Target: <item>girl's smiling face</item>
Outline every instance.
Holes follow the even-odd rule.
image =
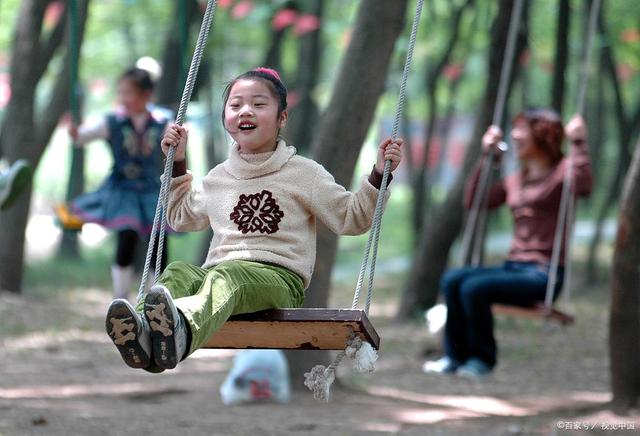
[[[145,112],[148,104],[151,98],[152,92],[143,90],[138,87],[132,79],[124,78],[119,81],[117,93],[119,102],[123,105],[128,114],[139,114]]]
[[[237,81],[231,88],[227,102],[224,109],[224,124],[225,128],[240,147],[242,153],[261,153],[275,150],[279,130],[285,126],[288,115],[286,109],[278,116],[278,100],[269,86],[262,78],[245,78]]]

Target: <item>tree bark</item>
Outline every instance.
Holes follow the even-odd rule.
[[[363,0],[360,5],[350,44],[344,56],[335,84],[330,102],[322,118],[312,144],[312,153],[316,161],[324,165],[340,185],[350,186],[356,162],[374,114],[377,103],[384,89],[391,56],[397,38],[403,28],[407,1],[403,0],[391,2],[384,0]],[[311,285],[306,292],[305,307],[327,307],[331,277],[336,252],[337,237],[319,223],[317,235],[317,250],[314,277]],[[318,363],[328,363],[329,357],[327,352],[307,351],[303,353],[289,353],[292,377],[294,387],[302,387],[303,373]]]
[[[567,67],[568,55],[568,38],[570,23],[570,4],[569,0],[558,0],[558,17],[556,35],[556,47],[554,59],[554,73],[551,94],[551,105],[560,115],[562,113],[565,89],[565,72]]]
[[[294,83],[293,92],[297,93],[298,102],[295,107],[291,110],[286,132],[292,142],[301,154],[306,154],[310,147],[315,132],[316,120],[319,114],[318,108],[312,97],[312,93],[317,84],[322,51],[321,38],[321,27],[299,37],[299,51],[297,76]],[[301,3],[301,10],[318,18],[321,23],[324,0],[307,0]]]
[[[625,412],[637,406],[640,395],[640,238],[640,139],[636,145],[635,155],[630,169],[626,177],[619,214],[618,231],[615,246],[612,268],[611,285],[610,327],[609,346],[611,381],[614,408]]]
[[[631,160],[631,153],[629,149],[632,139],[640,130],[640,102],[637,103],[636,108],[631,115],[627,115],[623,98],[622,88],[617,75],[615,57],[610,45],[603,45],[604,64],[610,78],[614,94],[614,109],[619,135],[618,147],[617,168],[613,174],[613,179],[609,184],[607,194],[597,216],[594,235],[589,248],[589,253],[597,253],[602,237],[602,230],[604,223],[611,209],[619,198],[619,195],[623,181]],[[599,26],[603,39],[607,40],[608,34],[601,9],[599,17]],[[589,266],[588,270],[593,279],[597,279],[595,275],[597,270],[595,255],[589,260],[595,263]]]
[[[69,0],[68,6],[69,12],[69,30],[68,45],[70,52],[70,76],[69,111],[72,122],[77,126],[81,125],[82,119],[82,89],[79,77],[79,65],[80,53],[78,43],[78,11],[77,0]],[[84,191],[84,147],[73,146],[71,152],[71,162],[65,199],[68,203]],[[61,241],[58,250],[58,255],[65,258],[76,260],[80,258],[80,252],[78,240],[78,232],[75,230],[63,229]]]
[[[192,52],[184,49],[188,46],[184,40],[192,24],[200,19],[199,9],[197,0],[180,0],[175,3],[175,17],[183,17],[173,21],[172,27],[167,34],[162,60],[163,73],[156,87],[156,99],[158,104],[170,108],[176,112],[182,94],[182,90]],[[202,81],[198,81],[198,86],[202,85]],[[206,68],[203,62],[201,69]],[[194,96],[196,91],[194,88]]]
[[[38,70],[32,66],[37,64],[44,47],[48,47],[50,43],[42,40],[42,28],[44,12],[48,2],[33,0],[24,0],[21,5],[13,41],[10,72],[12,95],[7,107],[0,137],[4,156],[11,162],[21,158],[27,159],[36,167],[55,127],[68,106],[70,51],[66,49],[62,61],[62,68],[59,72],[48,101],[38,109],[35,104],[35,92],[45,69]],[[31,195],[31,186],[26,191],[11,209],[0,215],[0,246],[5,247],[0,252],[0,288],[12,292],[21,292],[22,288],[25,233]],[[83,0],[79,3],[80,43],[83,36],[89,0]]]
[[[396,318],[402,320],[420,315],[423,311],[434,305],[438,295],[440,278],[446,266],[450,249],[461,229],[463,218],[462,196],[465,182],[479,156],[481,136],[492,121],[492,116],[496,101],[498,89],[498,80],[504,55],[511,13],[513,5],[511,0],[501,0],[497,15],[492,26],[486,89],[475,124],[471,142],[468,147],[463,166],[456,179],[443,204],[435,210],[424,225],[409,277]],[[519,35],[514,58],[514,67],[525,44],[526,36],[526,27],[523,26]],[[525,6],[521,23],[526,23],[527,7]]]
[[[283,41],[289,28],[288,26],[280,29],[272,29],[271,35],[271,39],[269,47],[267,50],[263,66],[275,69],[279,71],[281,70],[281,53]],[[297,12],[299,8],[296,2],[292,0],[290,0],[274,11],[274,18],[280,11],[289,9]]]
[[[427,188],[428,168],[429,157],[431,150],[431,144],[436,126],[437,112],[437,89],[439,80],[444,69],[449,62],[460,36],[460,26],[464,10],[473,3],[473,0],[466,0],[459,8],[455,9],[451,18],[451,32],[444,51],[439,59],[435,63],[432,68],[427,70],[427,75],[425,81],[425,87],[427,92],[428,118],[425,125],[426,131],[423,149],[423,159],[414,176],[413,185],[413,218],[414,234],[419,235],[430,203],[429,192]]]

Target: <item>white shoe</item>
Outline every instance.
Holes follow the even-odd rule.
[[[422,369],[424,373],[447,374],[452,374],[456,372],[461,363],[447,356],[445,356],[435,361],[427,361],[423,364]]]

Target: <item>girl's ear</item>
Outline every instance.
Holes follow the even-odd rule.
[[[279,128],[281,129],[285,127],[288,119],[288,112],[289,111],[285,110],[280,114],[279,124]]]

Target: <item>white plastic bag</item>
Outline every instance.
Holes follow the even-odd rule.
[[[279,350],[242,350],[236,354],[231,371],[219,390],[224,404],[229,405],[265,401],[275,401],[281,403],[287,403],[290,398],[290,385],[288,365],[283,352]]]

